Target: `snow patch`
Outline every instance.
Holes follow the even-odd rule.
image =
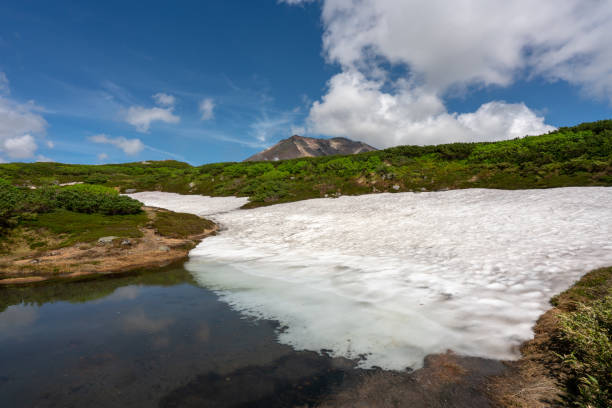
[[[612,264],[612,188],[591,187],[509,191],[476,189],[426,193],[397,193],[310,200],[249,210],[231,211],[239,206],[236,199],[190,196],[162,193],[139,193],[132,196],[147,204],[202,215],[215,214],[213,218],[227,228],[219,235],[208,238],[192,251],[186,266],[201,284],[217,291],[222,299],[246,315],[278,320],[288,328],[279,335],[279,340],[298,349],[316,350],[331,349],[333,355],[350,357],[367,356],[360,364],[365,367],[378,366],[389,369],[419,368],[425,355],[451,349],[459,353],[490,358],[511,359],[518,357],[518,345],[532,336],[532,327],[539,315],[549,308],[548,298],[568,287],[587,271]]]

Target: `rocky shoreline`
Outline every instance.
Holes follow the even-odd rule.
[[[72,246],[41,252],[35,252],[26,256],[10,256],[4,257],[0,275],[0,286],[28,284],[50,280],[78,278],[88,276],[113,274],[133,271],[138,269],[162,267],[187,258],[189,251],[203,239],[216,233],[218,226],[214,223],[212,228],[206,229],[198,233],[179,238],[161,235],[154,228],[147,226],[141,229],[143,237],[135,238],[124,238],[112,236],[103,237],[94,243],[79,243]],[[148,207],[144,207],[145,211],[151,215],[164,210]]]

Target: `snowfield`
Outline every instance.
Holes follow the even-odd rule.
[[[208,238],[192,251],[186,267],[202,285],[217,291],[223,300],[245,315],[278,320],[287,328],[279,334],[279,341],[306,350],[330,350],[333,355],[354,358],[365,356],[360,365],[364,367],[378,366],[388,369],[419,368],[426,354],[453,350],[458,353],[497,359],[512,359],[519,356],[517,347],[532,336],[531,328],[540,314],[549,308],[548,298],[568,287],[587,271],[612,264],[612,188],[591,187],[511,191],[476,189],[440,192],[382,194],[310,200],[249,210],[234,210],[245,202],[238,198],[216,198],[160,193],[142,193],[131,195],[147,204],[209,217],[225,227],[219,235]]]

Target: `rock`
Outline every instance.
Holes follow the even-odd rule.
[[[132,245],[131,241],[127,239],[125,239],[121,241],[121,246],[128,246]]]
[[[107,244],[112,243],[113,240],[118,238],[120,237],[114,236],[106,236],[98,239],[98,244],[102,244],[103,245]]]
[[[196,182],[191,182],[189,183],[189,187],[190,189],[194,188],[196,184],[194,183]]]
[[[400,187],[398,184],[394,184],[392,188],[397,191],[401,188]]]
[[[125,194],[131,194],[136,192],[138,190],[134,189],[126,189],[125,192]]]
[[[30,264],[36,264],[40,262],[40,260],[36,259],[32,259],[30,262]]]
[[[158,247],[158,250],[164,252],[169,252],[170,250],[170,248],[169,247],[165,245],[162,245]]]

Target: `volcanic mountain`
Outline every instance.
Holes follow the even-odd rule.
[[[314,157],[334,155],[345,155],[361,153],[376,150],[375,148],[364,143],[355,141],[340,137],[328,139],[313,138],[294,135],[289,138],[280,141],[271,147],[246,159],[245,161],[263,161],[293,159],[303,157]]]

